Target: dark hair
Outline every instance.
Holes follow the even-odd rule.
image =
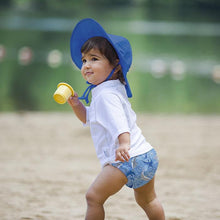
[[[111,65],[116,66],[117,64],[117,59],[119,60],[118,56],[115,50],[108,40],[102,37],[92,37],[85,42],[81,49],[81,53],[86,53],[90,51],[92,49],[98,49],[102,55],[104,55],[109,61]],[[117,73],[117,77],[120,81],[121,83],[125,84],[125,82],[123,74],[121,68],[120,68]]]

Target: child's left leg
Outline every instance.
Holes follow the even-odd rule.
[[[107,198],[119,191],[126,183],[127,179],[123,173],[118,169],[110,165],[106,165],[102,170],[88,190],[87,195],[86,193],[87,207],[86,220],[103,220],[105,216],[103,205]]]
[[[165,220],[165,216],[163,208],[161,204],[157,198],[154,187],[154,184],[155,176],[152,180],[145,185],[139,188],[135,189],[134,188],[135,198],[137,202],[143,209],[149,218],[151,220]]]

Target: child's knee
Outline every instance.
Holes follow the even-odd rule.
[[[137,204],[143,208],[144,207],[146,207],[150,204],[156,199],[156,195],[154,194],[149,195],[144,197],[142,196],[135,196],[135,197]]]
[[[85,194],[86,200],[88,205],[101,204],[103,203],[102,200],[98,195],[93,189],[89,189],[86,194],[86,196]]]
[[[88,204],[93,203],[94,203],[96,199],[95,192],[94,194],[92,190],[88,190],[85,196],[86,198],[86,200]]]
[[[136,190],[135,191],[135,198],[137,203],[142,207],[144,206],[145,207],[149,205],[147,204],[149,204],[156,199],[156,194],[154,188],[152,187],[150,191],[149,188],[144,189],[139,191],[138,189]],[[144,186],[147,187],[147,186],[148,185]]]

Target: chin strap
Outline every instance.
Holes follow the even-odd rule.
[[[86,83],[90,85],[86,88],[86,89],[81,97],[78,98],[81,100],[85,100],[88,105],[89,101],[89,95],[91,91],[95,86],[96,88],[96,85],[92,84],[87,81]],[[115,70],[119,64],[119,62],[113,69],[109,75],[106,79],[105,81],[109,80],[112,76],[114,74]]]
[[[79,97],[79,99],[84,100],[85,100],[87,104],[89,103],[89,99],[88,98],[91,91],[95,86],[96,88],[96,85],[92,84],[87,81],[87,82],[85,83],[90,84],[86,89],[81,97]]]

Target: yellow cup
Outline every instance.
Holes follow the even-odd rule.
[[[68,100],[71,95],[74,96],[74,91],[73,89],[69,84],[65,83],[62,82],[57,85],[57,89],[54,94],[53,97],[56,102],[60,104],[64,104]]]

